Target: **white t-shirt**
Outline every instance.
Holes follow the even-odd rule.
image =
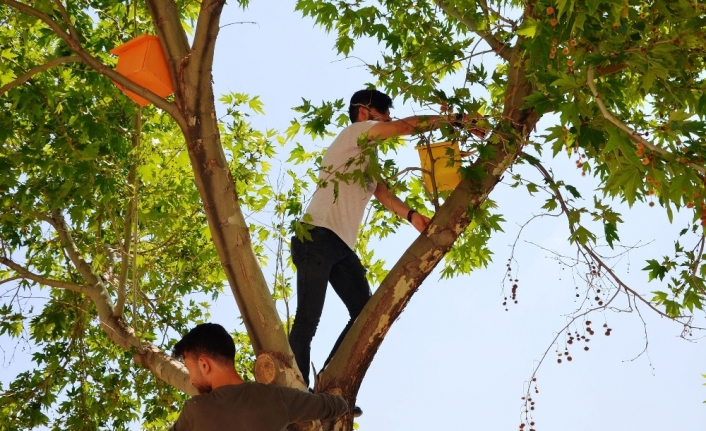
[[[374,121],[365,121],[351,124],[340,133],[326,151],[322,161],[319,177],[320,185],[315,192],[306,212],[312,219],[309,223],[316,226],[327,228],[335,233],[353,250],[365,209],[377,186],[377,181],[369,177],[359,177],[363,173],[354,174],[355,171],[364,171],[369,163],[369,158],[362,155],[363,148],[357,144],[360,136],[366,133],[378,122]],[[347,178],[339,178],[343,174]]]

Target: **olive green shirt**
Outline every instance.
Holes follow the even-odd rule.
[[[347,405],[343,398],[328,394],[314,394],[294,389],[256,383],[244,383],[237,385],[228,385],[215,388],[211,392],[192,397],[185,404],[180,416],[170,430],[175,431],[284,431],[289,424],[317,420],[331,421],[347,412]]]

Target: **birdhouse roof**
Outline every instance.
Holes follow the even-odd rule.
[[[124,44],[114,48],[110,52],[111,54],[120,56],[120,55],[129,50],[149,41],[155,40],[158,41],[158,37],[153,35],[143,35],[131,40]]]

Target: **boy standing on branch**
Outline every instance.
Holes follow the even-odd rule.
[[[371,296],[371,291],[365,275],[366,271],[357,255],[353,251],[366,206],[373,195],[388,210],[405,219],[422,233],[431,220],[410,208],[389,190],[386,184],[365,173],[372,153],[376,153],[376,142],[393,137],[412,134],[436,129],[450,120],[445,116],[415,116],[393,121],[390,116],[391,98],[376,90],[360,90],[351,97],[349,115],[352,123],[340,133],[325,152],[319,176],[319,184],[305,213],[305,222],[310,225],[311,240],[301,240],[295,236],[291,241],[292,260],[297,269],[297,309],[289,340],[294,355],[305,382],[309,385],[310,347],[322,313],[328,282],[348,309],[350,319],[337,340],[324,366],[330,361],[343,339]]]

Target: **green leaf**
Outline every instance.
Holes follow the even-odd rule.
[[[589,15],[595,15],[596,11],[597,11],[600,4],[601,4],[602,0],[587,0],[586,3]]]
[[[595,244],[596,240],[596,236],[591,232],[582,226],[578,226],[574,232],[569,238],[569,243],[577,243],[581,245],[588,245],[589,242]]]
[[[2,51],[0,54],[1,57],[11,60],[18,57],[18,55],[12,52],[13,51],[9,48],[7,48],[3,50]]]
[[[550,86],[557,87],[563,93],[568,93],[574,90],[582,88],[584,85],[580,84],[574,76],[565,75],[560,78],[552,82]]]
[[[606,241],[611,248],[613,248],[614,242],[619,240],[619,237],[617,233],[617,228],[615,224],[611,223],[604,223],[604,229]]]
[[[525,98],[525,104],[523,105],[523,109],[534,107],[538,114],[541,115],[552,110],[553,110],[553,104],[551,99],[546,95],[542,92],[536,91]]]
[[[641,175],[638,170],[633,169],[631,170],[626,170],[624,176],[623,176],[625,180],[622,185],[623,185],[624,195],[630,207],[636,202],[638,188],[641,186]]]
[[[569,191],[574,198],[581,198],[581,196],[577,189],[573,186],[566,184],[568,185],[564,185],[565,189]]]
[[[667,272],[667,268],[654,259],[649,259],[651,260],[647,260],[647,265],[643,269],[644,271],[648,271],[649,277],[649,282],[657,278],[663,280]]]
[[[642,79],[642,87],[641,87],[644,91],[645,93],[649,93],[653,85],[656,76],[655,69],[653,68],[648,67],[647,71],[644,75]]]
[[[578,139],[580,147],[585,148],[593,147],[597,149],[599,148],[600,144],[606,142],[606,138],[605,133],[601,130],[594,128],[587,124],[585,124],[580,126],[579,130]]]
[[[254,112],[259,114],[264,115],[264,108],[263,110],[264,105],[260,100],[258,96],[257,96],[249,100],[249,106]]]
[[[517,35],[525,36],[530,38],[534,37],[537,29],[538,23],[537,21],[531,18],[526,18],[516,32]]]
[[[545,204],[541,208],[545,209],[550,212],[554,210],[558,207],[558,203],[556,199],[557,198],[550,198],[545,201]]]

